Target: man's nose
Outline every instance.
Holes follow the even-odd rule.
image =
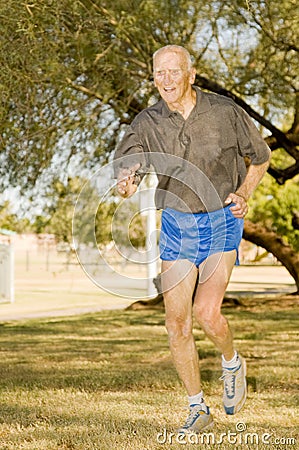
[[[165,72],[164,81],[166,83],[168,83],[172,81],[172,79],[171,75],[169,71],[167,71]]]

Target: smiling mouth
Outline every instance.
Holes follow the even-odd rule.
[[[175,89],[175,87],[165,87],[164,90],[165,92],[170,93],[174,91]]]

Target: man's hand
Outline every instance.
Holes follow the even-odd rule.
[[[135,178],[136,172],[140,167],[140,163],[137,163],[136,165],[130,168],[125,168],[120,170],[118,175],[117,188],[118,193],[123,197],[126,198],[130,197],[136,192],[137,188],[137,184],[135,184]]]
[[[225,201],[225,204],[235,203],[234,204],[230,209],[235,217],[238,218],[243,218],[247,214],[248,210],[247,200],[243,196],[239,195],[236,193],[230,193]]]
[[[244,218],[248,211],[248,206],[247,204],[248,200],[255,189],[264,175],[269,165],[269,160],[259,165],[250,165],[247,171],[247,174],[243,183],[238,189],[236,193],[230,193],[225,201],[225,204],[235,203],[235,205],[230,208],[233,214],[237,218]],[[270,157],[270,149],[269,151],[269,159]]]

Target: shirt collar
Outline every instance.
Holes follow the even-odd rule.
[[[198,114],[199,114],[203,113],[207,111],[211,108],[211,104],[209,100],[209,98],[199,87],[195,86],[193,86],[193,89],[195,89],[197,95],[196,96],[196,103],[195,107],[193,111]]]
[[[194,115],[194,113],[197,115],[205,112],[209,110],[211,107],[210,101],[203,91],[202,93],[200,88],[196,86],[192,86],[192,87],[196,92],[196,104],[191,114]],[[161,104],[161,113],[162,117],[170,117],[175,111],[170,110],[166,102],[162,99],[161,99],[159,103]]]

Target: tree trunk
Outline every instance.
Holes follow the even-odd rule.
[[[255,224],[248,220],[245,220],[243,238],[265,249],[276,257],[288,271],[295,281],[297,288],[297,293],[299,293],[299,254],[289,245],[285,242],[281,236],[274,232],[269,230],[260,224]]]

